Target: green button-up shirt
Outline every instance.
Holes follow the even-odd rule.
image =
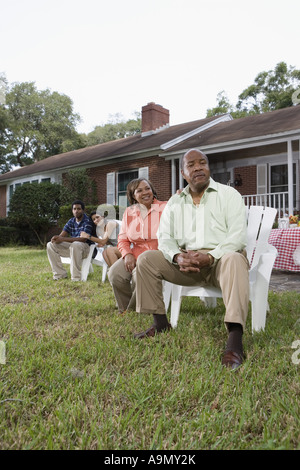
[[[171,197],[162,213],[158,233],[158,247],[168,261],[172,262],[174,256],[182,250],[196,250],[207,249],[215,259],[220,259],[225,253],[242,250],[246,245],[246,208],[240,193],[233,188],[216,182],[210,177],[210,182],[202,197],[199,205],[194,205],[188,185],[182,192]]]

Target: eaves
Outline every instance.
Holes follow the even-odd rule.
[[[41,174],[45,175],[56,173],[62,173],[75,168],[93,168],[115,163],[116,165],[121,162],[125,161],[136,160],[140,158],[144,158],[154,156],[158,156],[161,150],[160,146],[157,146],[150,149],[137,151],[114,155],[102,156],[98,159],[93,159],[89,161],[81,162],[75,162],[71,164],[58,166],[54,168],[45,169],[45,170],[39,168],[35,171],[26,171],[23,175],[21,171],[17,176],[14,172],[8,173],[6,178],[3,177],[4,175],[0,178],[0,185],[8,183],[17,179],[20,179],[37,174]],[[27,170],[30,168],[30,164],[28,167],[23,167]]]
[[[296,140],[300,139],[300,129],[295,129],[297,130],[293,130],[280,133],[261,136],[255,136],[255,137],[237,140],[210,144],[196,146],[205,153],[210,154],[222,152],[226,152],[236,150],[248,148],[275,144],[278,143],[286,142],[290,140]],[[171,150],[170,152],[162,153],[159,156],[169,160],[179,155],[182,155],[192,147],[187,145],[186,148],[176,149]]]

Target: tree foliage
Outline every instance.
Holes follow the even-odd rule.
[[[64,176],[64,180],[62,194],[62,198],[61,203],[65,205],[66,204],[71,204],[75,199],[79,199],[85,202],[85,204],[97,204],[96,183],[90,178],[85,168],[76,168],[78,169],[69,170]]]
[[[4,74],[2,72],[0,75],[0,173],[3,172],[9,171],[9,167],[5,158],[6,152],[6,144],[5,131],[7,127],[8,123],[8,118],[7,113],[5,109],[5,99],[7,91],[7,80]]]
[[[12,196],[10,202],[8,218],[8,223],[13,226],[20,228],[30,228],[35,234],[41,245],[45,246],[47,233],[50,227],[54,225],[59,215],[59,209],[61,201],[61,197],[62,185],[55,183],[31,183],[17,187]]]
[[[52,92],[48,89],[39,91],[33,82],[15,83],[8,90],[5,97],[5,102],[1,107],[0,123],[1,167],[2,172],[11,169],[13,165],[22,166],[39,161],[49,156],[83,147],[83,142],[75,128],[80,119],[78,114],[74,113],[72,100],[67,96],[56,92]]]
[[[114,116],[109,122],[102,126],[96,126],[94,130],[87,135],[87,146],[96,145],[102,143],[135,135],[141,132],[141,120],[140,113],[135,113],[135,119],[130,119],[125,122],[121,115],[118,114]]]
[[[298,103],[292,98],[300,87],[300,71],[291,66],[287,66],[286,62],[280,62],[275,66],[274,70],[264,71],[258,74],[254,80],[253,84],[249,86],[239,95],[237,104],[234,106],[230,103],[224,91],[220,92],[217,97],[217,106],[207,110],[207,117],[220,114],[229,113],[234,117],[241,117],[253,114],[262,113],[292,106]]]
[[[216,107],[207,109],[207,117],[210,117],[234,112],[234,108],[230,103],[228,98],[224,90],[220,92],[219,92],[217,96],[217,105]]]

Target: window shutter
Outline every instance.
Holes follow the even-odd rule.
[[[257,194],[264,194],[268,192],[267,189],[267,164],[258,164],[257,167]]]
[[[149,177],[148,178],[149,170],[148,172],[149,168],[147,167],[141,167],[143,168],[139,168],[139,178],[143,178],[148,179]]]
[[[107,204],[115,205],[115,172],[110,172],[112,173],[107,173],[106,178],[106,188],[107,198],[106,196],[107,202],[106,200]]]

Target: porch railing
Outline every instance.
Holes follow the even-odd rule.
[[[252,205],[259,205],[271,207],[277,209],[279,218],[285,215],[283,214],[288,214],[288,192],[269,193],[250,195],[244,195],[242,196],[244,200],[246,206],[249,207]]]

